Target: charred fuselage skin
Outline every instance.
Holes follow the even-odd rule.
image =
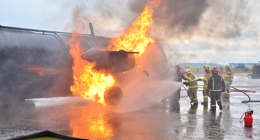
[[[72,72],[72,58],[69,53],[70,47],[66,42],[72,37],[72,33],[58,32],[37,30],[12,27],[0,26],[0,98],[0,105],[6,105],[23,103],[25,99],[47,97],[54,97],[71,96],[70,87],[73,83]],[[110,39],[102,37],[87,35],[79,35],[78,39],[84,48],[84,51],[94,47],[100,49],[98,46],[107,46]]]
[[[82,55],[82,58],[90,62],[95,62],[95,66],[94,69],[98,71],[101,70],[108,71],[106,72],[113,73],[117,73],[126,71],[134,68],[135,64],[135,59],[134,54],[138,53],[136,52],[127,52],[123,50],[117,51],[103,51],[95,50],[91,50],[86,52]]]

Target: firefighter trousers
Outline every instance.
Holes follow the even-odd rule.
[[[215,111],[216,109],[216,101],[218,105],[220,110],[222,110],[222,105],[220,95],[221,95],[221,91],[211,91],[211,97],[210,95],[211,99],[211,110]]]
[[[227,83],[225,84],[225,88],[224,97],[222,98],[227,99],[229,100],[230,96],[230,88],[231,84],[229,83]]]
[[[208,90],[209,89],[205,88],[203,90],[203,95],[204,103],[208,103],[208,97],[209,95]]]
[[[198,103],[197,94],[197,88],[189,88],[187,92],[188,95],[191,101],[191,103]]]

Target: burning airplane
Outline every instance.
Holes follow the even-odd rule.
[[[0,52],[1,62],[0,60],[1,78],[0,104],[5,104],[23,102],[25,99],[34,98],[60,96],[68,96],[72,94],[87,99],[104,104],[113,105],[119,104],[123,94],[116,77],[116,73],[121,73],[137,67],[141,71],[148,77],[149,73],[145,71],[143,62],[141,58],[147,47],[151,45],[156,46],[155,42],[150,35],[150,31],[152,23],[153,9],[160,2],[155,0],[147,4],[143,11],[130,27],[124,33],[118,37],[113,39],[95,35],[92,25],[90,23],[91,34],[80,34],[77,29],[72,33],[40,30],[12,27],[4,26],[0,26]]]
[[[151,28],[153,19],[153,8],[158,5],[159,1],[153,1],[147,4],[147,5],[139,16],[127,30],[123,34],[116,38],[112,39],[107,47],[103,49],[99,50],[95,50],[95,49],[84,52],[83,47],[77,40],[78,36],[78,32],[76,30],[73,34],[73,37],[69,40],[69,44],[71,48],[70,53],[73,59],[73,75],[74,83],[70,88],[73,94],[85,98],[90,98],[97,102],[104,104],[105,102],[108,103],[109,98],[113,98],[112,104],[116,105],[121,98],[122,97],[122,93],[115,80],[111,72],[122,72],[130,69],[136,66],[137,67],[148,75],[144,68],[141,59],[139,59],[146,50],[147,47],[152,44],[155,44],[155,41],[151,38],[150,33]],[[137,54],[133,56],[130,54]],[[104,92],[105,94],[106,95],[104,99]]]

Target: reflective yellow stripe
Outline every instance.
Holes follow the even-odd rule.
[[[204,85],[205,88],[209,87],[207,86],[209,85]]]
[[[216,101],[220,101],[222,100],[218,100]]]
[[[196,78],[192,79],[188,80],[191,82],[197,81],[196,80]]]
[[[223,89],[215,89],[214,87],[215,83],[213,82],[215,82],[214,77],[212,77],[213,81],[212,79],[213,83],[213,87],[212,90],[209,91],[221,91]],[[221,79],[222,81],[222,78]]]
[[[210,105],[213,106],[217,106],[215,105]]]
[[[188,88],[191,88],[189,89],[198,88],[197,84],[196,86],[192,86]]]
[[[215,90],[210,90],[213,91],[221,91],[223,89],[213,89]]]
[[[225,94],[229,95],[230,93],[229,92],[225,92]]]
[[[208,98],[208,96],[203,96],[204,98]]]

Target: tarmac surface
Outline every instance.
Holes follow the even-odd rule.
[[[196,139],[226,139],[230,140],[247,139],[260,139],[260,102],[252,102],[245,104],[241,103],[242,100],[249,100],[246,96],[239,92],[235,92],[231,93],[231,100],[228,102],[223,102],[223,111],[217,110],[215,114],[210,111],[210,105],[207,107],[201,105],[195,106],[190,105],[185,89],[182,89],[181,98],[179,103],[172,107],[169,104],[168,100],[165,102],[156,103],[147,108],[136,111],[128,112],[117,112],[112,109],[103,107],[102,105],[93,103],[89,101],[84,101],[73,97],[50,99],[43,99],[35,100],[36,107],[26,106],[7,108],[2,107],[0,111],[0,139],[7,139],[30,134],[45,130],[49,130],[60,134],[82,138],[94,139],[131,140],[179,140],[187,139],[191,140]],[[237,87],[258,91],[255,93],[248,93],[252,100],[260,100],[260,79],[249,79],[245,76],[235,76],[233,85]],[[248,128],[244,127],[242,114],[249,109],[254,110],[253,119],[253,128]],[[198,91],[199,102],[202,102],[202,92]]]

